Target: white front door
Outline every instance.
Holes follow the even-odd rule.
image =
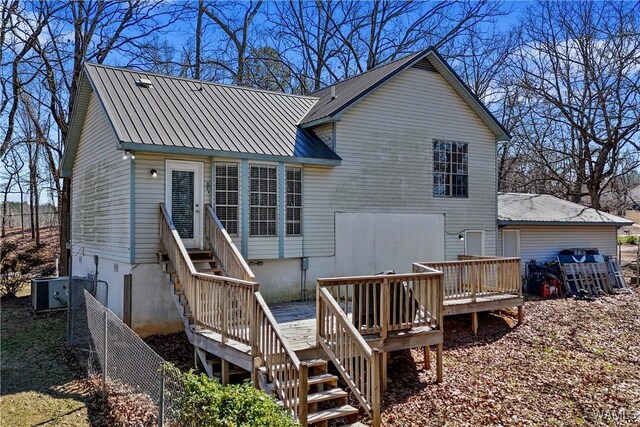
[[[202,248],[202,230],[204,206],[203,193],[203,163],[183,161],[166,160],[165,187],[165,204],[170,215],[173,223],[184,244],[188,248]]]
[[[469,255],[484,256],[485,252],[485,234],[483,230],[467,230],[465,233],[465,255]]]

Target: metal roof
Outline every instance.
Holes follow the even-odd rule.
[[[300,123],[304,127],[309,127],[329,121],[338,120],[341,113],[381,85],[402,71],[417,64],[426,59],[433,69],[441,75],[478,116],[492,131],[496,136],[497,140],[510,140],[510,134],[439,54],[435,48],[429,47],[423,50],[400,59],[374,68],[366,72],[324,88],[310,95],[320,99],[309,111]]]
[[[275,157],[285,160],[296,160],[313,163],[311,158],[337,165],[341,159],[331,149],[312,133],[298,127],[298,123],[318,100],[314,97],[290,95],[282,93],[214,83],[93,64],[85,64],[84,72],[110,120],[122,148],[142,151],[179,152],[206,155],[230,155],[236,157],[240,154]]]
[[[498,225],[566,225],[570,224],[579,225],[616,225],[620,226],[633,224],[633,221],[591,208],[564,200],[550,195],[521,193],[498,193]]]

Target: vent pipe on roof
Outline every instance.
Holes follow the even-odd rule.
[[[151,80],[150,80],[146,78],[139,78],[139,79],[136,83],[139,87],[146,88],[152,88],[153,86]]]
[[[336,89],[335,85],[331,87],[331,98],[332,100],[336,98]]]

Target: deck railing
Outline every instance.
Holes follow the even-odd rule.
[[[282,334],[276,321],[260,293],[256,291],[255,298],[257,303],[255,315],[256,323],[254,329],[256,333],[255,347],[252,352],[254,358],[260,358],[260,362],[266,369],[276,393],[286,408],[302,425],[306,425],[308,407],[307,403],[308,375],[308,366],[301,362]]]
[[[260,366],[265,366],[276,393],[287,409],[303,426],[307,425],[308,366],[300,362],[279,329],[277,323],[260,293],[258,283],[240,279],[248,277],[253,278],[253,274],[215,215],[208,205],[205,223],[205,234],[210,242],[212,251],[221,264],[221,268],[228,277],[197,272],[164,204],[160,204],[160,242],[174,268],[176,290],[183,292],[191,310],[195,329],[204,328],[220,334],[223,344],[230,339],[250,346],[254,367],[253,383],[257,385],[255,373]]]
[[[318,279],[317,296],[317,333],[318,343],[331,359],[343,378],[363,407],[371,416],[374,426],[380,426],[380,403],[382,386],[381,371],[381,354],[378,349],[370,347],[362,335],[377,335],[381,338],[386,338],[391,332],[421,327],[441,329],[443,318],[443,299],[444,293],[441,272],[432,270],[420,273],[364,276]]]
[[[371,334],[379,334],[384,338],[389,332],[427,326],[436,329],[442,325],[443,310],[442,305],[443,295],[442,274],[439,270],[426,270],[419,273],[380,275],[318,279],[318,288],[326,288],[345,313],[351,320],[357,331],[364,335]]]
[[[511,294],[522,296],[522,288],[520,272],[520,258],[479,257],[471,256],[461,256],[462,260],[454,261],[413,263],[413,271],[417,273],[435,269],[444,273],[444,300],[469,298],[474,302],[477,297],[500,294]]]
[[[318,343],[325,351],[366,412],[370,415],[374,426],[380,426],[380,407],[381,391],[380,364],[381,353],[376,349],[371,348],[348,318],[327,288],[319,286],[317,296],[317,316],[318,322],[317,331]]]
[[[206,204],[206,213],[204,223],[204,239],[207,246],[216,256],[221,268],[225,271],[228,276],[244,280],[251,281],[255,280],[255,276],[224,228],[210,205]]]
[[[183,292],[191,310],[195,329],[204,328],[220,334],[222,342],[226,342],[230,339],[249,345],[250,341],[251,315],[253,303],[253,295],[258,289],[258,283],[233,278],[197,272],[163,203],[159,205],[162,218],[160,222],[160,242],[173,266],[176,277],[175,283],[178,291]]]

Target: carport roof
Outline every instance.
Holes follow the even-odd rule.
[[[619,226],[632,225],[633,221],[585,206],[567,201],[550,195],[522,193],[498,193],[498,225],[505,225],[614,225]]]

